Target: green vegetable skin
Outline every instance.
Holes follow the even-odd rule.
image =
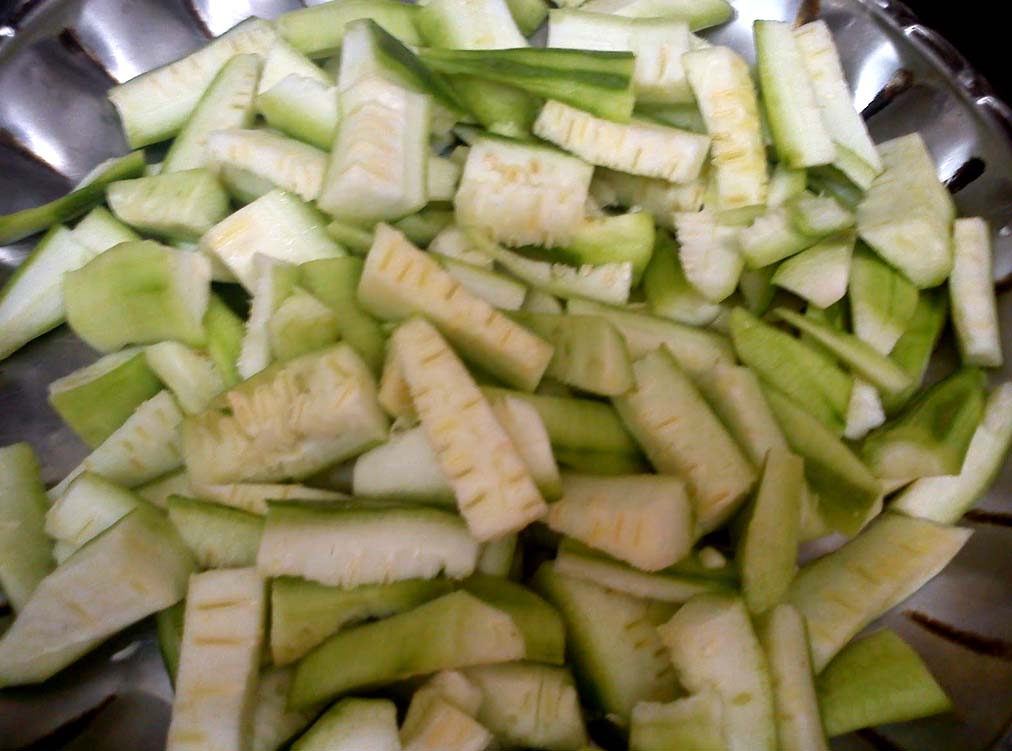
[[[102,201],[108,184],[118,181],[138,177],[143,174],[145,163],[143,151],[136,151],[99,166],[99,170],[90,181],[68,194],[47,204],[0,217],[0,244],[12,243],[55,225],[72,219],[84,213]]]

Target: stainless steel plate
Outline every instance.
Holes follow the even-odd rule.
[[[108,86],[182,55],[251,14],[272,17],[301,4],[293,0],[0,0],[0,214],[59,196],[101,159],[126,150],[115,113],[103,96]],[[964,215],[983,215],[995,229],[997,278],[1004,280],[1001,305],[1006,354],[1012,354],[1012,113],[942,37],[920,25],[905,7],[889,0],[733,0],[738,18],[709,36],[751,56],[751,24],[756,18],[799,19],[824,18],[836,34],[857,101],[878,141],[917,129],[923,134]],[[935,751],[1012,749],[1012,734],[1006,735],[1012,712],[1012,474],[1007,465],[996,489],[965,522],[976,530],[971,542],[943,574],[884,620],[918,648],[955,702],[954,714],[838,740],[833,748]],[[168,718],[170,692],[149,627],[140,625],[41,687],[0,692],[0,749],[161,749]],[[0,445],[27,439],[42,453],[47,483],[55,483],[85,454],[85,447],[64,427],[46,403],[46,383],[94,359],[94,355],[63,328],[26,347],[0,366]],[[30,249],[28,242],[0,248],[0,281],[4,280]],[[939,367],[952,359],[942,352]]]

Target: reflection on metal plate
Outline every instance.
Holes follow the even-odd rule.
[[[126,148],[115,114],[103,96],[108,86],[178,57],[251,14],[269,18],[302,5],[299,0],[12,0],[0,5],[0,214],[49,200],[67,189],[99,161]],[[878,141],[920,129],[963,215],[984,215],[996,232],[996,277],[1002,282],[1001,313],[1006,352],[1012,347],[1012,113],[948,43],[892,0],[734,0],[737,18],[707,36],[751,56],[751,24],[757,18],[825,20],[835,34],[857,102]],[[965,522],[976,530],[971,542],[942,575],[884,619],[922,654],[955,702],[956,712],[949,716],[861,733],[834,741],[834,749],[931,751],[1012,749],[1012,735],[1006,735],[1012,713],[1012,471],[1007,465],[995,490]],[[44,686],[0,692],[0,749],[63,747],[96,751],[160,748],[167,723],[170,691],[150,628],[143,624],[121,635]],[[29,439],[43,456],[46,483],[55,483],[84,456],[85,448],[61,423],[46,401],[46,383],[94,359],[94,354],[63,327],[28,346],[0,365],[0,445]],[[31,247],[31,241],[0,249],[0,282],[6,279]],[[953,348],[942,347],[940,370]]]

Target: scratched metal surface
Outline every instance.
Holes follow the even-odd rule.
[[[126,149],[116,117],[103,95],[108,86],[178,57],[252,14],[271,17],[301,4],[293,0],[0,0],[0,213],[56,198],[99,161]],[[1006,352],[1012,351],[1012,114],[947,43],[892,0],[825,0],[821,4],[796,0],[734,0],[738,18],[709,37],[750,54],[752,20],[824,17],[836,34],[856,99],[878,141],[916,129],[922,132],[963,214],[985,216],[996,230],[996,278],[1004,280],[1001,304]],[[996,489],[966,522],[976,530],[971,542],[943,574],[884,620],[913,644],[954,699],[954,714],[836,740],[839,750],[1012,751],[1012,735],[1005,735],[1012,715],[1012,478],[1007,465]],[[41,687],[0,692],[0,749],[63,749],[96,751],[162,748],[170,691],[150,629],[142,623]],[[94,354],[61,327],[0,365],[0,445],[28,438],[41,453],[47,483],[57,482],[84,454],[84,446],[64,428],[46,403],[46,383],[94,359]],[[30,241],[0,248],[0,282],[7,277],[32,245]],[[942,350],[940,368],[950,359]]]

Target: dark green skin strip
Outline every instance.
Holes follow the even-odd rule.
[[[572,69],[551,64],[556,61],[546,55],[542,64],[531,61],[530,50],[518,49],[494,53],[479,51],[476,55],[468,51],[422,50],[422,58],[431,68],[448,75],[465,75],[516,87],[541,98],[556,100],[587,111],[596,116],[627,123],[631,115],[634,102],[630,78],[621,68],[630,68],[631,58],[624,53],[599,53],[614,55],[613,63],[617,63],[616,70],[604,71],[588,67]],[[558,59],[568,60],[569,50],[538,50],[538,52],[558,51],[568,54]]]
[[[92,182],[85,186],[49,203],[0,217],[0,244],[15,242],[53,226],[70,220],[85,213],[103,200],[106,186],[111,182],[138,177],[142,174],[145,166],[144,152],[140,150],[131,153],[117,160]]]
[[[572,65],[559,64],[569,62],[568,57],[546,56],[541,61],[538,56],[511,54],[516,52],[529,53],[528,49],[508,50],[493,54],[487,51],[476,51],[430,50],[423,51],[423,57],[432,66],[452,74],[467,74],[499,80],[506,83],[524,81],[553,81],[570,82],[623,93],[630,87],[632,57],[629,53],[598,53],[607,56],[608,67],[589,64],[599,55],[592,56],[586,52],[587,60],[574,60]],[[535,57],[528,61],[523,57]]]
[[[467,109],[456,93],[440,74],[433,72],[419,60],[418,56],[393,35],[371,19],[365,19],[364,23],[368,25],[371,33],[382,55],[393,65],[398,67],[422,89],[431,94],[446,107],[455,113],[466,113]]]

